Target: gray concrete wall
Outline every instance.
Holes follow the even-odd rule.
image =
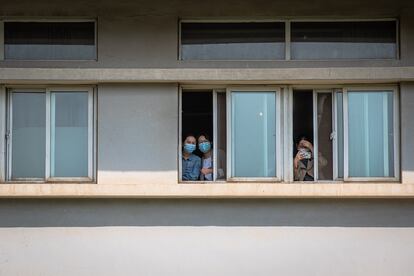
[[[414,3],[409,0],[392,1],[388,0],[380,1],[370,0],[356,1],[330,1],[326,0],[308,1],[301,0],[263,1],[252,0],[244,1],[223,1],[215,0],[202,3],[196,2],[175,0],[135,1],[130,0],[120,3],[107,0],[103,1],[89,1],[86,5],[84,1],[76,0],[70,2],[64,1],[36,1],[36,5],[27,0],[17,2],[3,1],[0,11],[0,16],[7,18],[14,17],[18,18],[71,17],[84,17],[97,18],[98,22],[98,61],[72,62],[24,62],[8,61],[0,62],[0,67],[77,67],[110,68],[179,68],[220,67],[259,68],[274,67],[278,68],[289,67],[323,67],[342,66],[346,67],[365,66],[405,66],[414,65],[414,55],[411,50],[414,46],[414,20],[412,16],[414,12]],[[401,60],[317,61],[227,61],[222,62],[212,61],[178,61],[178,22],[180,18],[185,19],[258,19],[281,18],[317,18],[321,19],[336,18],[399,18],[401,22]]]
[[[402,83],[400,86],[400,103],[401,115],[400,119],[401,131],[401,163],[402,179],[403,183],[412,183],[414,180],[414,124],[413,120],[414,116],[414,83]]]
[[[177,161],[178,135],[178,85],[171,84],[159,85],[132,84],[130,85],[98,85],[98,154],[97,171],[99,184],[112,183],[123,183],[123,184],[144,182],[149,183],[177,183],[178,177]]]
[[[414,249],[414,200],[218,200],[117,200],[103,199],[63,200],[65,199],[22,200],[0,200],[0,275],[238,275],[364,275],[414,275],[412,253]]]

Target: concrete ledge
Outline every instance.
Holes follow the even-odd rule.
[[[170,69],[147,69],[105,68],[101,69],[83,68],[0,68],[0,83],[10,84],[29,83],[74,83],[78,84],[85,83],[131,82],[172,82],[191,83],[195,82],[218,83],[270,83],[277,84],[316,83],[320,84],[327,83],[349,83],[353,82],[364,83],[375,83],[410,81],[414,81],[414,66],[412,67],[368,67],[326,68],[264,68],[242,69],[238,68],[230,69],[204,69],[198,68],[194,69],[186,68],[182,69],[178,68]]]
[[[60,198],[152,198],[409,198],[414,197],[414,184],[386,183],[316,183],[312,184],[304,183],[285,184],[277,183],[273,184],[259,183],[252,183],[180,184],[86,184],[78,183],[34,184],[0,184],[0,198],[19,198],[23,197],[32,198],[49,198],[53,197]]]

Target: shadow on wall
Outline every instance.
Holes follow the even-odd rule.
[[[305,199],[301,200],[285,199],[192,199],[1,199],[0,204],[0,227],[89,227],[112,226],[276,226],[321,227],[414,227],[414,200],[346,199],[337,200],[331,199]]]

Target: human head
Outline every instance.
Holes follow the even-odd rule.
[[[202,153],[208,153],[211,149],[211,143],[208,135],[204,134],[200,134],[202,135],[199,135],[197,141],[198,141],[198,145],[199,149]]]
[[[187,135],[185,138],[183,143],[183,147],[184,151],[191,154],[196,148],[196,138],[192,135]]]
[[[310,143],[309,139],[305,136],[299,136],[299,138],[296,143],[297,149],[302,148],[309,148],[305,145],[308,143]]]

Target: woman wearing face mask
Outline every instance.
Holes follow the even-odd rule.
[[[208,136],[204,134],[203,134],[198,137],[198,146],[199,150],[203,153],[201,164],[202,162],[202,166],[200,172],[200,180],[212,181],[213,179],[213,163],[212,152],[211,143]]]
[[[199,179],[201,166],[201,158],[194,154],[193,153],[196,148],[196,140],[194,136],[190,135],[187,135],[183,143],[182,160],[182,180],[187,180],[194,181]]]

